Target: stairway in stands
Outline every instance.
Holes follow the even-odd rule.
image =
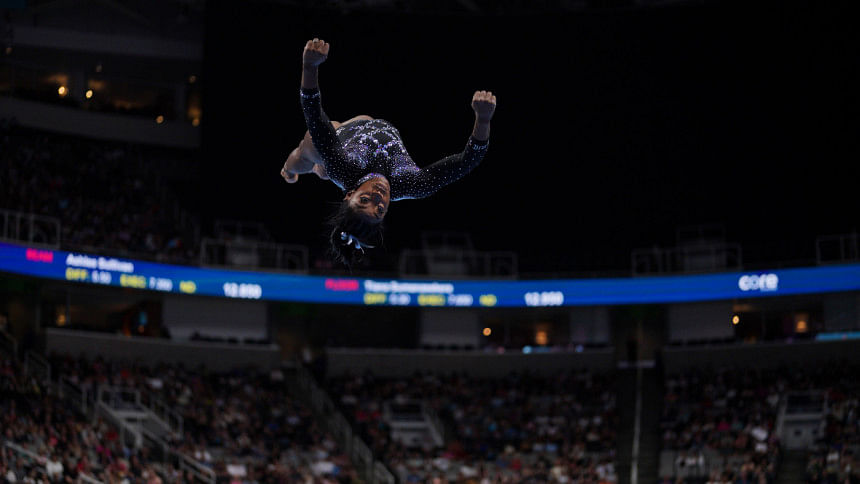
[[[805,473],[807,461],[807,455],[805,451],[801,450],[786,450],[782,457],[776,479],[776,484],[803,484],[807,482],[805,478]]]
[[[638,464],[638,483],[643,484],[650,484],[658,481],[659,456],[661,444],[659,423],[662,415],[663,397],[662,376],[656,368],[644,368],[642,372],[642,399],[640,444]]]
[[[617,385],[617,407],[619,414],[619,426],[617,434],[617,450],[616,471],[618,475],[618,484],[630,484],[630,472],[632,456],[632,443],[634,435],[636,391],[636,368],[624,368],[618,370]]]
[[[659,437],[659,422],[662,406],[662,392],[658,372],[653,368],[641,368],[642,383],[641,388],[642,394],[639,445],[639,453],[637,461],[637,484],[649,484],[657,482],[660,446]],[[617,400],[619,415],[617,470],[620,484],[632,484],[631,468],[632,464],[636,416],[637,368],[620,368],[618,372],[618,387]]]

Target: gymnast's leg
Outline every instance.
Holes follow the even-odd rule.
[[[341,123],[339,124],[344,125],[345,125],[355,121],[367,120],[367,121],[375,119],[370,116],[366,115],[359,115]],[[336,130],[339,126],[335,125]],[[335,122],[333,122],[334,126]]]
[[[308,173],[314,173],[323,180],[328,180],[321,157],[313,145],[309,131],[307,131],[299,144],[289,155],[281,171],[281,176],[289,183],[295,183],[298,179],[298,175]],[[356,121],[373,120],[372,116],[364,115],[359,115],[342,122],[332,121],[332,126],[336,129],[342,126]]]

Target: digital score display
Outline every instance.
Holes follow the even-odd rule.
[[[179,294],[191,294],[242,299],[354,305],[443,307],[540,307],[684,302],[860,290],[860,264],[851,264],[766,271],[674,276],[648,277],[503,281],[491,280],[429,281],[344,278],[216,269],[164,264],[0,243],[0,272],[75,282]]]

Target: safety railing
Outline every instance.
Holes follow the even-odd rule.
[[[186,455],[173,449],[167,441],[147,429],[143,428],[141,434],[151,452],[151,456],[166,464],[171,464],[184,473],[189,473],[193,476],[194,482],[198,482],[212,484],[216,484],[216,474],[214,470],[195,461]]]
[[[25,373],[29,376],[36,378],[40,382],[51,382],[51,368],[49,363],[40,355],[31,351],[26,351],[24,363]]]
[[[216,219],[213,223],[213,232],[215,237],[221,240],[242,240],[269,241],[273,240],[265,224],[256,221],[229,219]]]
[[[340,412],[336,412],[329,417],[326,422],[327,424],[327,428],[337,441],[346,443],[351,445],[352,439],[352,429],[345,417]],[[349,447],[345,446],[345,452],[349,452]]]
[[[146,390],[139,392],[139,401],[144,406],[157,418],[163,422],[173,433],[180,436],[184,434],[184,423],[183,418],[180,413],[176,411],[160,397],[153,392]]]
[[[21,458],[29,460],[37,464],[33,469],[41,476],[46,476],[46,471],[44,465],[46,461],[46,458],[38,454],[8,440],[4,440],[4,446],[11,451],[19,455]],[[8,482],[14,482],[13,480]]]
[[[667,248],[646,248],[634,249],[631,253],[631,264],[633,276],[663,273],[694,273],[711,272],[725,270],[739,270],[743,267],[742,258],[742,251],[739,244],[723,243],[714,243]]]
[[[46,458],[15,443],[4,439],[3,443],[4,447],[24,458],[40,464],[33,469],[40,475],[45,477],[46,471],[44,465]],[[80,481],[89,484],[104,484],[103,482],[83,473],[78,473],[78,477]],[[28,482],[25,478],[24,482]]]
[[[97,404],[95,410],[97,416],[103,418],[104,420],[118,429],[120,441],[123,445],[133,449],[140,449],[144,442],[142,433],[134,428],[120,417],[116,413],[108,404],[100,400]]]
[[[0,350],[8,354],[12,359],[17,360],[18,356],[18,343],[16,339],[5,331],[0,330]]]
[[[373,455],[370,449],[358,436],[354,436],[351,447],[350,457],[360,474],[362,478],[369,482],[373,482],[373,468],[374,460]]]
[[[441,439],[444,442],[449,440],[448,429],[436,411],[428,404],[424,403],[422,406],[422,411],[424,415]]]
[[[298,394],[303,395],[316,415],[321,418],[325,428],[335,439],[352,462],[360,476],[369,484],[381,483],[394,484],[395,478],[381,461],[376,460],[371,450],[358,435],[354,435],[351,425],[339,410],[326,392],[320,388],[309,371],[300,364],[296,364],[296,371],[295,376],[298,389]]]
[[[54,249],[59,248],[61,236],[61,225],[58,218],[7,209],[0,209],[0,240],[24,242],[30,245],[37,245]]]
[[[373,470],[373,478],[372,482],[379,484],[395,484],[396,480],[394,476],[381,462],[377,461],[374,465]]]
[[[399,271],[401,276],[418,277],[424,276],[431,277],[439,276],[458,277],[491,277],[495,279],[514,279],[518,277],[518,258],[516,253],[511,251],[479,251],[468,249],[404,249],[400,251]]]
[[[86,389],[82,389],[81,387],[64,376],[59,376],[57,383],[57,387],[61,395],[68,401],[74,404],[82,414],[89,415],[93,408],[93,404],[90,393]]]
[[[39,463],[44,463],[45,458],[36,453],[25,448],[8,440],[4,440],[4,446],[13,451],[27,458]]]
[[[150,457],[161,462],[167,462],[170,455],[170,447],[168,443],[153,432],[145,428],[145,426],[141,426],[139,431],[144,443],[146,444],[150,452]]]
[[[208,238],[203,238],[201,242],[200,257],[200,264],[206,266],[225,266],[248,269],[270,269],[301,273],[307,273],[309,268],[309,252],[307,246],[249,240],[233,241]]]
[[[174,465],[178,467],[180,471],[191,473],[195,480],[208,484],[216,484],[216,474],[214,470],[196,461],[184,454],[179,452],[173,451],[171,454]]]
[[[844,263],[860,260],[860,235],[857,231],[848,234],[821,236],[816,239],[816,252],[817,262],[819,265]]]
[[[194,460],[185,454],[175,450],[170,443],[155,433],[142,426],[140,433],[144,441],[150,450],[151,456],[165,464],[169,464],[178,469],[183,473],[190,473],[193,477],[193,482],[199,482],[207,484],[216,484],[216,474],[214,470]]]
[[[668,477],[681,482],[692,480],[697,482],[706,478],[714,473],[720,473],[728,468],[738,468],[744,463],[743,456],[724,456],[718,451],[712,451],[707,449],[698,453],[690,452],[681,452],[673,450],[662,450],[659,455],[659,471],[660,477]]]
[[[81,481],[88,484],[105,484],[101,481],[96,479],[85,474],[79,473],[78,476]]]
[[[143,411],[144,407],[141,402],[140,397],[140,393],[137,389],[124,387],[117,387],[106,385],[102,385],[98,387],[97,398],[98,403],[103,403],[108,405],[111,409],[118,410],[132,410]]]

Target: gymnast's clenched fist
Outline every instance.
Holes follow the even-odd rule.
[[[303,65],[316,67],[323,63],[326,59],[329,53],[330,45],[323,40],[315,38],[306,42],[303,53]]]
[[[496,96],[491,93],[493,92],[480,90],[474,93],[471,105],[479,121],[486,122],[490,121],[494,113],[496,106]]]

